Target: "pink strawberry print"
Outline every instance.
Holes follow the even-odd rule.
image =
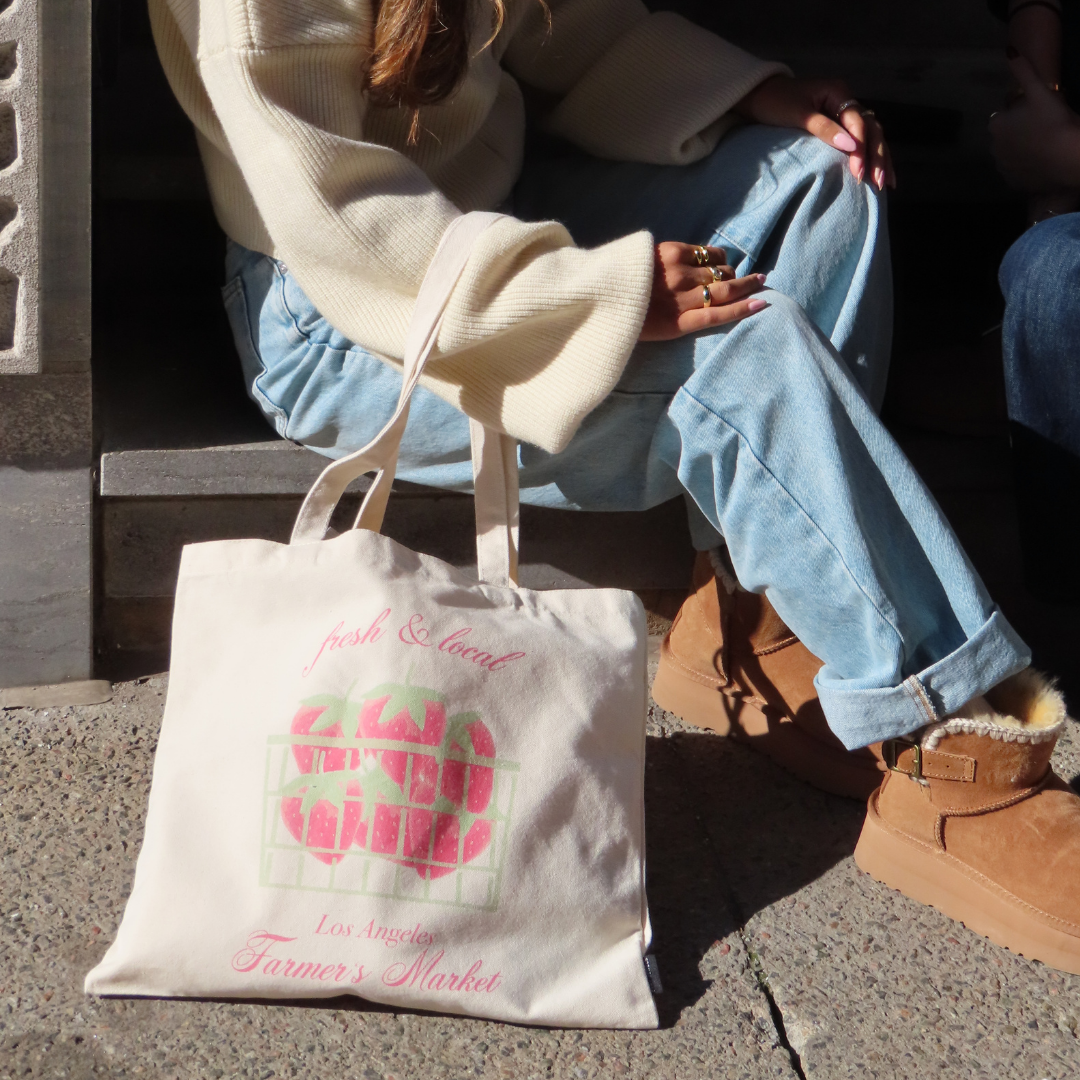
[[[368,824],[363,818],[362,788],[358,779],[349,774],[361,763],[358,749],[293,742],[292,754],[302,775],[289,785],[281,803],[282,820],[295,839],[305,844],[316,858],[328,864],[340,862],[344,852],[357,840],[362,847],[366,841]],[[317,735],[320,740],[344,739],[343,722],[348,699],[316,698],[303,703],[291,722],[290,730],[293,735]]]
[[[340,862],[348,848],[356,841],[363,848],[369,825],[363,818],[362,790],[358,782],[352,781],[346,784],[340,835],[338,831],[339,808],[335,803],[325,799],[316,800],[307,813],[307,830],[305,835],[304,795],[308,789],[301,789],[301,794],[283,798],[281,802],[282,819],[293,836],[310,848],[327,850],[315,850],[310,853],[317,859],[328,864]]]
[[[328,707],[324,705],[302,706],[293,719],[290,728],[291,734],[301,734],[316,733],[321,736],[343,738],[342,718],[326,717],[335,721],[327,727],[318,723],[328,712]],[[327,749],[301,743],[294,743],[291,749],[301,773],[311,773],[316,752],[321,752],[323,756],[321,771],[329,772],[343,770],[346,766],[346,749]],[[359,761],[359,750],[353,749],[348,752],[349,768],[355,770]]]
[[[438,755],[421,753],[414,749],[366,751],[377,756],[383,771],[403,797],[408,777],[407,805],[391,805],[376,798],[372,851],[395,856],[401,847],[401,864],[412,867],[421,877],[438,878],[452,872],[459,863],[471,861],[488,848],[492,837],[491,821],[484,819],[474,820],[489,808],[494,786],[494,769],[489,765],[468,763],[444,756],[448,751],[495,759],[495,742],[487,726],[474,714],[460,714],[448,720],[444,702],[427,698],[415,699],[397,713],[391,710],[392,694],[369,698],[361,709],[358,727],[359,737],[403,742],[410,747],[438,747]],[[462,841],[460,817],[464,814],[468,820]],[[418,713],[424,718],[422,726],[415,721]]]
[[[355,738],[385,744],[367,749],[327,747],[295,741],[291,751],[302,774],[282,801],[282,817],[290,832],[324,862],[338,862],[350,844],[414,869],[421,878],[439,878],[481,855],[492,843],[492,822],[486,816],[494,790],[495,739],[475,712],[447,716],[445,697],[434,690],[412,686],[407,679],[405,685],[385,684],[370,691],[359,703],[325,697],[306,700],[290,725],[293,735],[317,734],[322,739],[343,739],[355,722]],[[332,798],[319,798],[327,784]],[[365,802],[371,817],[362,817]],[[401,744],[401,749],[387,747],[385,743]]]

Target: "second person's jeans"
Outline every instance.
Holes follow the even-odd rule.
[[[1027,583],[1031,591],[1045,600],[1080,604],[1080,561],[1076,556],[1076,538],[1080,529],[1080,212],[1046,220],[1030,228],[1009,248],[998,275],[1007,306],[1002,329],[1005,381],[1015,470],[1019,523]]]
[[[673,168],[604,162],[554,146],[530,156],[513,198],[519,217],[562,219],[580,244],[593,244],[645,227],[657,238],[724,246],[738,273],[766,272],[769,307],[740,323],[670,342],[638,345],[615,391],[585,421],[565,451],[555,456],[525,445],[520,452],[522,499],[536,504],[596,510],[643,509],[687,492],[698,510],[694,539],[703,548],[723,537],[742,586],[767,595],[785,622],[825,664],[815,680],[829,725],[849,748],[908,733],[964,704],[1030,662],[1028,652],[989,597],[931,497],[875,414],[884,391],[891,326],[891,286],[881,198],[849,175],[845,157],[812,138],[779,129],[749,126],[727,137],[709,158],[693,166]],[[343,337],[321,317],[283,263],[231,244],[225,298],[251,393],[280,433],[330,456],[340,456],[370,441],[394,409],[401,381],[398,372]],[[467,419],[422,387],[414,396],[397,475],[422,483],[468,491],[471,475]]]

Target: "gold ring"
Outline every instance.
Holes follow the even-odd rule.
[[[721,268],[710,265],[708,268],[712,276],[712,281],[716,282],[725,280]]]
[[[699,245],[694,247],[693,253],[698,266],[701,267],[709,265],[710,255],[708,251],[704,246]]]
[[[703,307],[707,308],[712,305],[712,295],[709,287],[707,285],[703,287]]]

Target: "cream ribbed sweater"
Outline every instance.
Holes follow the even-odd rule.
[[[524,110],[519,80],[556,98],[547,126],[596,156],[666,164],[689,163],[711,152],[726,127],[729,108],[782,65],[763,63],[672,13],[649,14],[640,0],[551,0],[551,32],[538,0],[507,0],[507,20],[494,43],[481,49],[490,32],[487,4],[473,32],[474,57],[464,81],[448,101],[421,111],[422,134],[416,146],[407,145],[409,111],[371,107],[361,92],[374,24],[372,0],[149,0],[157,46],[172,88],[196,127],[215,210],[225,232],[243,245],[284,260],[321,313],[344,335],[390,361],[399,359],[418,287],[447,223],[462,211],[495,208],[508,196],[522,166]],[[592,250],[577,249],[563,226],[506,219],[489,228],[478,243],[452,296],[426,385],[473,417],[552,452],[565,446],[584,417],[612,390],[638,337],[649,298],[653,268],[652,239],[643,231]]]

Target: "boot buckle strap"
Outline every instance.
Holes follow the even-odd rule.
[[[916,781],[937,780],[971,782],[975,781],[976,763],[973,757],[934,750],[924,750],[918,742],[900,738],[882,741],[881,747],[883,760],[890,770],[908,776]]]
[[[896,772],[916,780],[923,780],[922,765],[922,748],[919,743],[900,738],[885,739],[881,744],[881,750],[883,759],[890,771]],[[911,769],[900,767],[899,762],[900,756],[908,750],[912,750],[912,765]]]

